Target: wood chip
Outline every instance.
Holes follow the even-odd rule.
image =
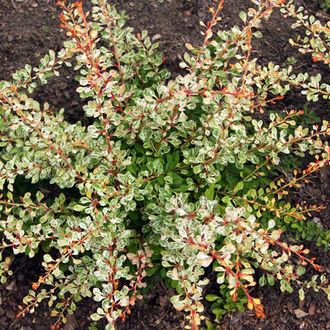
[[[312,303],[309,307],[308,313],[310,316],[314,316],[316,313],[316,306],[313,304]]]
[[[75,317],[74,314],[67,316],[67,322],[64,327],[63,330],[73,330],[77,329],[77,322]]]

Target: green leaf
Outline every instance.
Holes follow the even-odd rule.
[[[159,266],[154,266],[150,268],[149,268],[146,270],[147,274],[147,276],[151,277],[152,276],[159,270]]]
[[[176,151],[172,153],[166,155],[166,160],[165,171],[168,172],[169,172],[175,169],[178,163],[180,158],[179,153],[180,152]]]
[[[173,181],[173,186],[177,187],[178,188],[184,181],[184,179],[179,175],[176,173],[173,172],[169,173],[169,176],[172,177]]]
[[[105,317],[103,316],[102,316],[96,313],[92,314],[91,313],[90,318],[93,319],[91,320],[96,322],[102,319],[103,318]]]
[[[141,144],[136,143],[134,146],[135,150],[141,154],[145,154],[145,150]]]
[[[246,23],[247,19],[247,15],[246,12],[242,11],[239,13],[239,16],[244,23]]]
[[[208,200],[212,200],[214,199],[215,185],[216,184],[210,184],[209,188],[205,191],[205,196]]]
[[[223,311],[224,310],[219,307],[215,307],[217,308],[212,308],[212,313],[218,318],[220,317]]]
[[[207,320],[205,322],[206,326],[206,330],[215,330],[215,328],[211,321]]]
[[[184,192],[188,191],[189,186],[185,184],[183,185],[178,188],[174,188],[173,191],[178,192]]]
[[[275,280],[273,275],[267,274],[267,278],[269,285],[273,286],[275,284]]]
[[[300,288],[298,292],[299,294],[299,300],[302,301],[305,299],[305,293],[303,288]]]
[[[244,181],[240,181],[236,186],[234,190],[235,194],[236,193],[244,188]]]
[[[276,225],[276,224],[275,220],[272,219],[268,221],[268,229],[273,229]]]
[[[49,254],[45,254],[43,257],[43,260],[47,263],[49,263],[53,261],[53,259]]]
[[[228,205],[231,204],[231,200],[232,200],[230,196],[226,195],[228,196],[224,196],[222,199],[222,201],[223,203]]]
[[[74,211],[81,212],[85,210],[86,208],[86,206],[85,205],[81,205],[77,204],[72,207],[72,208]]]
[[[304,267],[300,265],[299,265],[296,270],[297,275],[300,276],[304,275],[306,271],[305,267]]]
[[[268,283],[267,282],[265,275],[264,275],[260,277],[259,282],[260,286],[264,286]]]
[[[210,294],[206,295],[205,299],[210,302],[213,302],[220,298],[220,297],[214,294]]]
[[[37,201],[40,202],[44,199],[44,196],[39,190],[36,194]]]

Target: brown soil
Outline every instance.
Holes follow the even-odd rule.
[[[0,0],[0,79],[9,79],[13,72],[27,63],[37,64],[40,56],[46,53],[48,49],[59,50],[63,39],[63,34],[58,27],[57,12],[54,6],[54,0]],[[184,43],[189,42],[195,44],[201,43],[199,21],[207,19],[211,0],[114,0],[118,7],[127,11],[129,15],[129,24],[139,31],[147,28],[150,35],[158,40],[167,60],[167,65],[174,75],[180,73],[178,63],[185,50]],[[223,319],[221,325],[221,329],[265,329],[270,330],[295,329],[330,329],[330,305],[321,294],[309,294],[302,304],[296,295],[286,295],[280,292],[277,286],[273,288],[256,289],[257,295],[263,298],[267,315],[266,320],[258,320],[248,312],[229,315]],[[330,73],[327,68],[311,62],[308,57],[300,55],[289,45],[288,40],[292,35],[289,24],[278,15],[274,15],[263,30],[264,38],[256,44],[254,55],[263,63],[270,61],[283,64],[289,55],[298,57],[297,68],[310,72],[321,71],[325,80],[330,79]],[[183,329],[182,315],[174,311],[169,302],[169,293],[159,282],[144,302],[140,303],[125,324],[118,325],[120,330],[146,329]],[[6,330],[14,320],[21,300],[30,288],[30,283],[36,280],[41,261],[37,258],[33,260],[19,256],[14,262],[15,275],[6,285],[0,286],[0,330]],[[46,101],[56,108],[65,107],[68,121],[82,120],[81,102],[75,92],[76,86],[73,79],[74,73],[68,69],[64,69],[61,76],[55,79],[47,86],[38,90],[35,96],[38,100]],[[311,203],[321,202],[327,205],[330,195],[330,173],[329,168],[322,171],[309,186],[296,193],[294,198],[298,201],[303,197]],[[11,329],[32,330],[41,330],[48,329],[51,322],[48,316],[47,306],[42,306],[37,313],[15,323]],[[237,14],[251,4],[249,0],[227,0],[222,15],[221,29],[236,24],[241,24]],[[65,330],[87,330],[89,322],[88,316],[94,306],[93,301],[81,303],[75,316],[71,318]],[[325,20],[329,19],[325,13],[319,11],[318,0],[296,0],[296,4],[305,6],[310,12]],[[306,101],[298,95],[291,94],[280,105],[289,109],[294,104],[302,107]],[[319,258],[329,274],[329,255],[320,249],[313,248],[313,254]],[[324,119],[329,119],[326,104],[309,104],[308,106]],[[323,226],[330,228],[330,208],[318,215]],[[301,318],[296,317],[297,308],[308,314]]]

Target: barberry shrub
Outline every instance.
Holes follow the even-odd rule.
[[[205,285],[214,277],[220,289],[218,294],[208,294],[207,299],[217,304],[223,296],[243,303],[259,317],[264,317],[263,304],[249,292],[258,280],[261,285],[280,282],[281,290],[291,292],[298,286],[301,299],[307,287],[329,294],[328,281],[322,274],[301,280],[307,266],[320,273],[322,269],[300,243],[289,244],[281,239],[284,228],[308,228],[310,214],[324,206],[290,203],[286,197],[288,191],[306,184],[309,175],[330,163],[330,150],[325,139],[330,133],[327,121],[308,127],[299,124],[304,116],[302,109],[285,111],[280,102],[290,90],[300,90],[310,102],[330,98],[330,85],[321,82],[321,76],[294,72],[292,67],[281,67],[272,63],[263,66],[252,56],[252,39],[262,37],[259,28],[276,9],[296,20],[295,26],[306,28],[307,36],[291,43],[298,44],[301,52],[311,53],[315,61],[329,62],[329,30],[314,18],[308,17],[288,0],[253,0],[254,8],[240,14],[243,24],[224,31],[214,32],[224,1],[220,1],[211,12],[211,20],[204,27],[204,42],[199,48],[190,44],[181,64],[187,73],[172,79],[163,65],[163,58],[145,31],[134,35],[132,29],[125,26],[125,16],[104,0],[93,0],[92,12],[85,12],[80,1],[70,4],[62,0],[57,3],[61,10],[60,22],[68,37],[63,49],[56,54],[52,51],[42,58],[38,67],[26,66],[14,74],[12,80],[0,82],[0,194],[1,282],[6,282],[14,255],[25,254],[32,258],[38,253],[43,255],[44,270],[25,298],[18,317],[34,311],[44,301],[48,301],[54,321],[53,329],[60,328],[82,299],[92,297],[100,305],[90,319],[97,321],[105,317],[108,329],[113,329],[119,319],[124,320],[141,295],[151,276],[169,278],[177,291],[170,299],[176,309],[187,314],[187,328],[197,329],[202,325]],[[66,122],[63,110],[55,111],[46,103],[41,105],[30,96],[37,86],[46,84],[64,66],[74,65],[80,86],[77,91],[83,100],[85,117],[91,117],[88,124]],[[304,170],[294,169],[289,173],[283,163],[288,157],[313,159]],[[326,247],[329,242],[329,232],[320,230],[318,243]]]

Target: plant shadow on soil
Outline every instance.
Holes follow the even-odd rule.
[[[48,49],[60,50],[64,34],[60,31],[53,0],[2,0],[0,7],[0,56],[1,60],[0,79],[8,79],[13,72],[28,63],[36,66],[39,57],[46,53]],[[179,67],[180,58],[185,51],[185,43],[200,44],[202,39],[200,32],[199,20],[207,21],[208,9],[211,5],[212,0],[113,0],[118,7],[126,10],[129,16],[128,24],[138,31],[146,29],[154,40],[158,41],[166,59],[166,65],[174,75],[183,73]],[[330,305],[321,294],[309,293],[304,302],[299,302],[297,294],[287,295],[280,292],[279,287],[256,288],[254,293],[264,301],[267,316],[266,320],[257,320],[251,312],[229,314],[221,322],[221,329],[269,329],[273,330],[282,329],[290,330],[301,329],[330,329]],[[281,64],[285,62],[289,56],[296,56],[299,70],[311,73],[321,72],[325,81],[330,79],[330,74],[326,67],[311,62],[309,58],[300,54],[288,44],[288,40],[293,34],[289,24],[276,14],[261,28],[264,36],[255,46],[254,55],[264,64],[270,61]],[[183,317],[172,308],[168,298],[169,293],[160,283],[156,283],[154,288],[143,302],[139,303],[125,323],[119,325],[119,330],[152,329],[183,329]],[[31,260],[24,256],[14,260],[14,275],[7,284],[0,286],[0,330],[8,329],[14,320],[20,304],[31,286],[31,282],[42,272],[40,256]],[[81,107],[82,103],[75,91],[77,85],[74,80],[74,72],[64,68],[60,77],[53,79],[51,83],[39,89],[35,94],[35,98],[41,102],[47,101],[54,109],[66,108],[66,118],[71,122],[84,119]],[[322,202],[327,205],[330,195],[330,172],[328,167],[314,178],[311,184],[294,193],[293,197],[297,203],[303,198],[310,203]],[[51,323],[47,306],[42,306],[36,313],[16,322],[10,329],[35,330],[49,329]],[[227,0],[222,15],[221,29],[241,23],[238,17],[240,11],[248,8],[252,3],[248,0]],[[88,316],[95,306],[92,300],[79,304],[79,308],[74,317],[70,317],[65,330],[88,329],[89,320]],[[288,109],[299,106],[303,107],[305,102],[302,97],[294,93],[277,105],[283,109]],[[330,261],[328,253],[308,243],[306,243],[330,275]],[[306,9],[325,20],[329,19],[325,13],[319,11],[318,1],[311,0],[307,1],[297,0],[297,4],[307,6]],[[316,104],[308,104],[309,108],[325,120],[330,118],[326,103]],[[323,226],[329,228],[330,207],[318,216]],[[298,319],[294,313],[298,309],[305,311],[307,316]]]

